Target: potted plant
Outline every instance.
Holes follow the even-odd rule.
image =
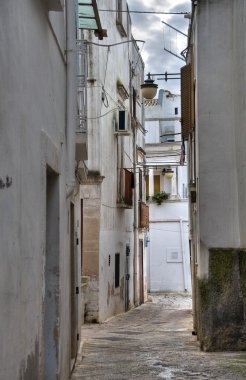
[[[158,204],[156,205],[161,205],[163,201],[168,199],[170,195],[171,194],[164,192],[166,191],[156,192],[152,197],[152,200]]]

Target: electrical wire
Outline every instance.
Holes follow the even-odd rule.
[[[103,9],[99,9],[99,11],[104,12],[124,13],[128,13],[145,14],[155,14],[172,15],[185,15],[191,13],[189,12],[170,12],[152,11],[147,11],[129,10],[117,10]]]
[[[170,232],[177,233],[181,231],[179,230],[172,230],[160,229],[151,227],[151,230],[162,231],[166,232]],[[161,223],[169,223],[167,222],[158,222]],[[178,220],[177,223],[179,223]],[[185,232],[188,233],[188,232],[189,231]],[[156,223],[158,223],[157,221]],[[151,224],[151,221],[150,222]]]
[[[144,43],[146,42],[143,42],[142,46],[139,52],[137,53],[139,53],[138,58],[134,67],[133,66],[133,70],[134,72],[136,68],[139,60],[141,56],[144,46]]]
[[[76,42],[82,42],[89,45],[93,45],[102,47],[106,47],[108,48],[123,44],[131,42],[138,42],[145,43],[145,41],[143,40],[139,40],[131,39],[133,40],[128,40],[117,43],[111,44],[99,44],[91,41],[83,40],[79,40]]]
[[[114,102],[116,106],[120,109],[119,104],[115,99],[113,99],[109,92],[108,93],[104,87],[104,91],[106,95],[107,94],[110,99]]]
[[[110,110],[104,114],[96,117],[88,118],[86,119],[89,120],[95,120],[105,116],[110,113],[121,108],[118,108],[120,107],[116,108]]]

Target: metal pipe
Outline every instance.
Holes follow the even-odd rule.
[[[161,21],[161,22],[169,27],[174,30],[178,32],[184,36],[187,37],[189,36],[176,28],[167,23],[163,21]]]
[[[134,229],[134,304],[137,306],[139,303],[139,283],[138,279],[139,267],[138,252],[139,254],[138,247],[138,201],[137,197],[136,178],[137,173],[136,166],[136,128],[134,128],[133,131],[133,162],[134,184],[134,221],[133,225]]]
[[[66,134],[67,162],[67,170],[66,193],[67,198],[71,196],[74,190],[76,182],[75,179],[75,134],[77,118],[77,111],[76,107],[77,103],[76,70],[76,16],[77,12],[76,11],[75,0],[66,0],[66,50],[67,54],[66,65]]]
[[[184,241],[183,224],[183,220],[181,216],[180,221],[180,229],[181,247],[181,251],[183,260],[183,268],[184,282],[184,286],[186,292],[188,289],[187,272],[186,270],[187,266],[186,254],[184,246]]]

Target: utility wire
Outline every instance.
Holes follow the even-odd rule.
[[[138,42],[145,43],[145,41],[143,40],[137,40],[133,39],[131,40],[123,41],[118,43],[110,44],[99,44],[91,41],[83,40],[77,40],[78,43],[82,42],[89,45],[93,45],[97,46],[110,48],[111,47],[127,43],[132,42]]]
[[[116,108],[109,110],[109,111],[102,115],[96,116],[98,117],[92,117],[86,119],[88,120],[95,120],[101,118],[114,111],[120,109],[118,108],[120,107]]]
[[[189,12],[168,12],[150,11],[146,11],[128,10],[117,10],[103,9],[99,9],[99,11],[104,12],[124,13],[128,13],[145,14],[155,14],[172,15],[185,15],[191,13]]]

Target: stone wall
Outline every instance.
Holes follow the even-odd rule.
[[[246,249],[231,249],[209,249],[209,270],[208,279],[199,279],[197,283],[198,303],[198,337],[200,341],[201,348],[206,351],[239,350],[246,350],[245,308],[246,304]]]

